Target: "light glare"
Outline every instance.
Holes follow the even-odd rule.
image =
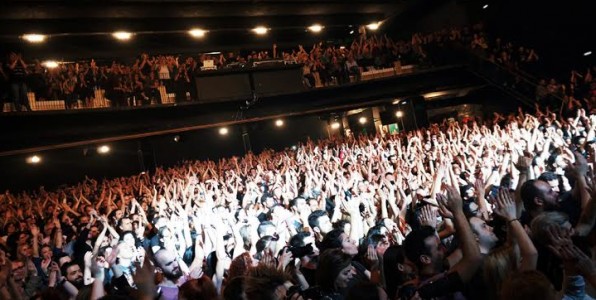
[[[377,30],[380,26],[381,23],[379,22],[375,22],[377,23],[372,23],[367,25],[367,28],[374,31],[375,30]]]
[[[337,129],[340,128],[340,123],[336,121],[337,122],[333,122],[331,125],[332,130],[333,129]]]
[[[316,24],[314,25],[313,25],[307,28],[312,32],[316,32],[315,33],[321,32],[324,27],[320,25]]]
[[[27,163],[32,164],[36,164],[41,162],[41,158],[39,157],[40,156],[35,155],[31,156],[26,159]]]
[[[39,34],[26,34],[21,37],[31,43],[40,43],[44,41],[45,41],[46,37],[45,35]]]
[[[227,135],[228,133],[228,129],[225,127],[223,127],[219,129],[219,134],[222,135]]]
[[[488,4],[485,4],[483,7],[483,9],[487,9],[488,8]]]
[[[360,117],[359,119],[359,123],[361,124],[365,124],[367,121],[368,120],[364,117]]]
[[[43,64],[46,68],[51,69],[57,68],[59,64],[58,63],[58,62],[51,60],[49,60],[42,63],[42,66]]]
[[[403,117],[403,112],[401,111],[397,111],[395,115],[397,115],[395,116],[399,118]]]
[[[119,40],[127,40],[131,39],[132,35],[132,33],[123,31],[113,32],[113,37]]]
[[[284,121],[280,119],[279,119],[275,121],[275,125],[278,127],[280,127],[284,125]]]
[[[257,27],[256,26],[253,30],[253,32],[259,35],[263,35],[267,34],[268,30],[268,28],[261,26]]]
[[[206,31],[201,29],[191,29],[189,32],[189,34],[193,37],[197,38],[204,37]]]
[[[588,51],[583,54],[584,56],[588,56],[592,54],[592,52],[590,51]]]
[[[105,154],[109,153],[111,149],[110,148],[110,147],[106,145],[103,145],[97,148],[97,152],[100,154]]]

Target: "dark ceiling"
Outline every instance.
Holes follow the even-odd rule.
[[[165,1],[151,0],[137,1],[133,0],[107,1],[5,1],[0,4],[0,48],[24,51],[28,57],[47,58],[50,52],[56,58],[73,59],[87,57],[115,57],[129,56],[134,50],[145,49],[149,52],[182,53],[189,51],[219,51],[221,47],[236,49],[258,49],[276,42],[282,45],[286,42],[295,46],[300,43],[308,44],[313,41],[324,40],[330,37],[351,38],[349,33],[360,25],[391,19],[407,11],[411,7],[418,5],[422,1],[404,0],[377,0],[273,1],[269,0],[261,1],[228,0],[218,1]],[[38,33],[49,34],[50,38],[41,45],[28,45],[19,37],[26,33]],[[132,31],[137,33],[129,45],[114,41],[109,34],[118,30]],[[209,30],[208,36],[200,40],[190,40],[186,32],[193,26]],[[249,30],[259,24],[272,28],[267,37],[256,38]],[[325,25],[324,33],[316,35],[304,31],[314,23]]]

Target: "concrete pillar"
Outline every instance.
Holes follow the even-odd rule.
[[[379,107],[376,106],[372,108],[372,113],[375,131],[375,133],[381,133],[382,131],[382,126],[383,126],[380,115],[380,111]]]

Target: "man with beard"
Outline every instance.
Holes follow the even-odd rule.
[[[62,274],[64,274],[64,279],[68,281],[73,285],[79,289],[84,286],[83,278],[83,274],[81,269],[79,265],[74,262],[68,262],[62,266]]]
[[[558,199],[558,193],[547,182],[540,180],[529,180],[524,183],[521,188],[521,197],[525,210],[520,221],[525,225],[529,226],[532,220],[543,212],[556,210],[559,206]]]
[[[54,264],[51,267],[50,273],[55,273],[50,280],[49,286],[51,287],[55,286],[60,292],[62,294],[68,298],[76,297],[77,295],[82,289],[87,288],[84,284],[83,273],[79,265],[75,261],[71,261],[62,265],[58,271],[58,265]],[[54,285],[54,278],[58,278],[60,273],[64,276]]]
[[[462,259],[448,270],[443,270],[444,248],[439,237],[434,228],[427,226],[423,226],[411,232],[404,241],[405,256],[418,267],[418,281],[402,286],[399,292],[400,297],[411,298],[416,292],[422,298],[453,296],[462,292],[466,284],[472,280],[478,268],[482,261],[482,257],[477,243],[474,242],[474,234],[463,212],[463,201],[456,189],[452,187],[447,187],[447,198],[441,194],[437,194],[437,201],[453,214],[453,220],[460,243],[462,254]]]
[[[163,281],[158,286],[158,290],[160,294],[159,299],[162,300],[178,300],[179,284],[184,283],[179,281],[183,274],[178,261],[177,253],[163,249],[158,250],[154,256],[157,267],[160,269],[164,276]]]

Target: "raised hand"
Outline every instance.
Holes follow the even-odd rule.
[[[454,217],[452,213],[447,207],[445,203],[447,202],[447,199],[445,195],[438,193],[437,193],[436,197],[439,208],[438,213],[444,218],[453,219]]]
[[[292,263],[293,257],[291,251],[287,248],[286,248],[279,257],[278,260],[279,260],[278,264],[278,268],[282,270],[283,270],[288,266],[291,261]]]
[[[274,268],[276,263],[276,260],[271,249],[270,248],[266,248],[263,253],[263,255],[260,261],[259,262],[260,265],[263,265],[268,266]]]
[[[573,152],[573,153],[575,160],[574,164],[569,166],[568,167],[568,176],[577,179],[581,177],[586,175],[588,171],[588,163],[585,157],[576,151]]]
[[[454,187],[450,186],[446,186],[447,195],[445,203],[446,208],[450,210],[453,214],[457,211],[462,211],[463,205],[463,201],[457,190]]]
[[[550,241],[550,245],[548,245],[550,251],[564,261],[567,269],[571,269],[580,274],[587,277],[593,276],[596,272],[596,265],[593,260],[584,253],[578,247],[574,245],[570,237],[571,235],[571,231],[557,226],[552,226],[547,229],[547,231]]]
[[[437,225],[436,210],[430,205],[426,205],[421,208],[421,213],[418,218],[422,226],[429,226],[435,229],[436,229]]]
[[[515,166],[519,171],[523,171],[527,170],[528,167],[531,166],[532,162],[532,157],[524,156],[519,156],[517,163],[516,162]]]
[[[37,238],[39,236],[40,230],[36,225],[31,225],[30,228],[30,232],[34,238]]]
[[[378,270],[379,268],[379,260],[378,255],[373,245],[368,245],[367,251],[365,255],[365,260],[367,264],[371,269],[372,270]]]
[[[496,207],[494,212],[505,220],[510,221],[516,219],[517,213],[516,208],[516,204],[511,195],[510,192],[503,188],[501,188],[497,194],[496,203]]]

